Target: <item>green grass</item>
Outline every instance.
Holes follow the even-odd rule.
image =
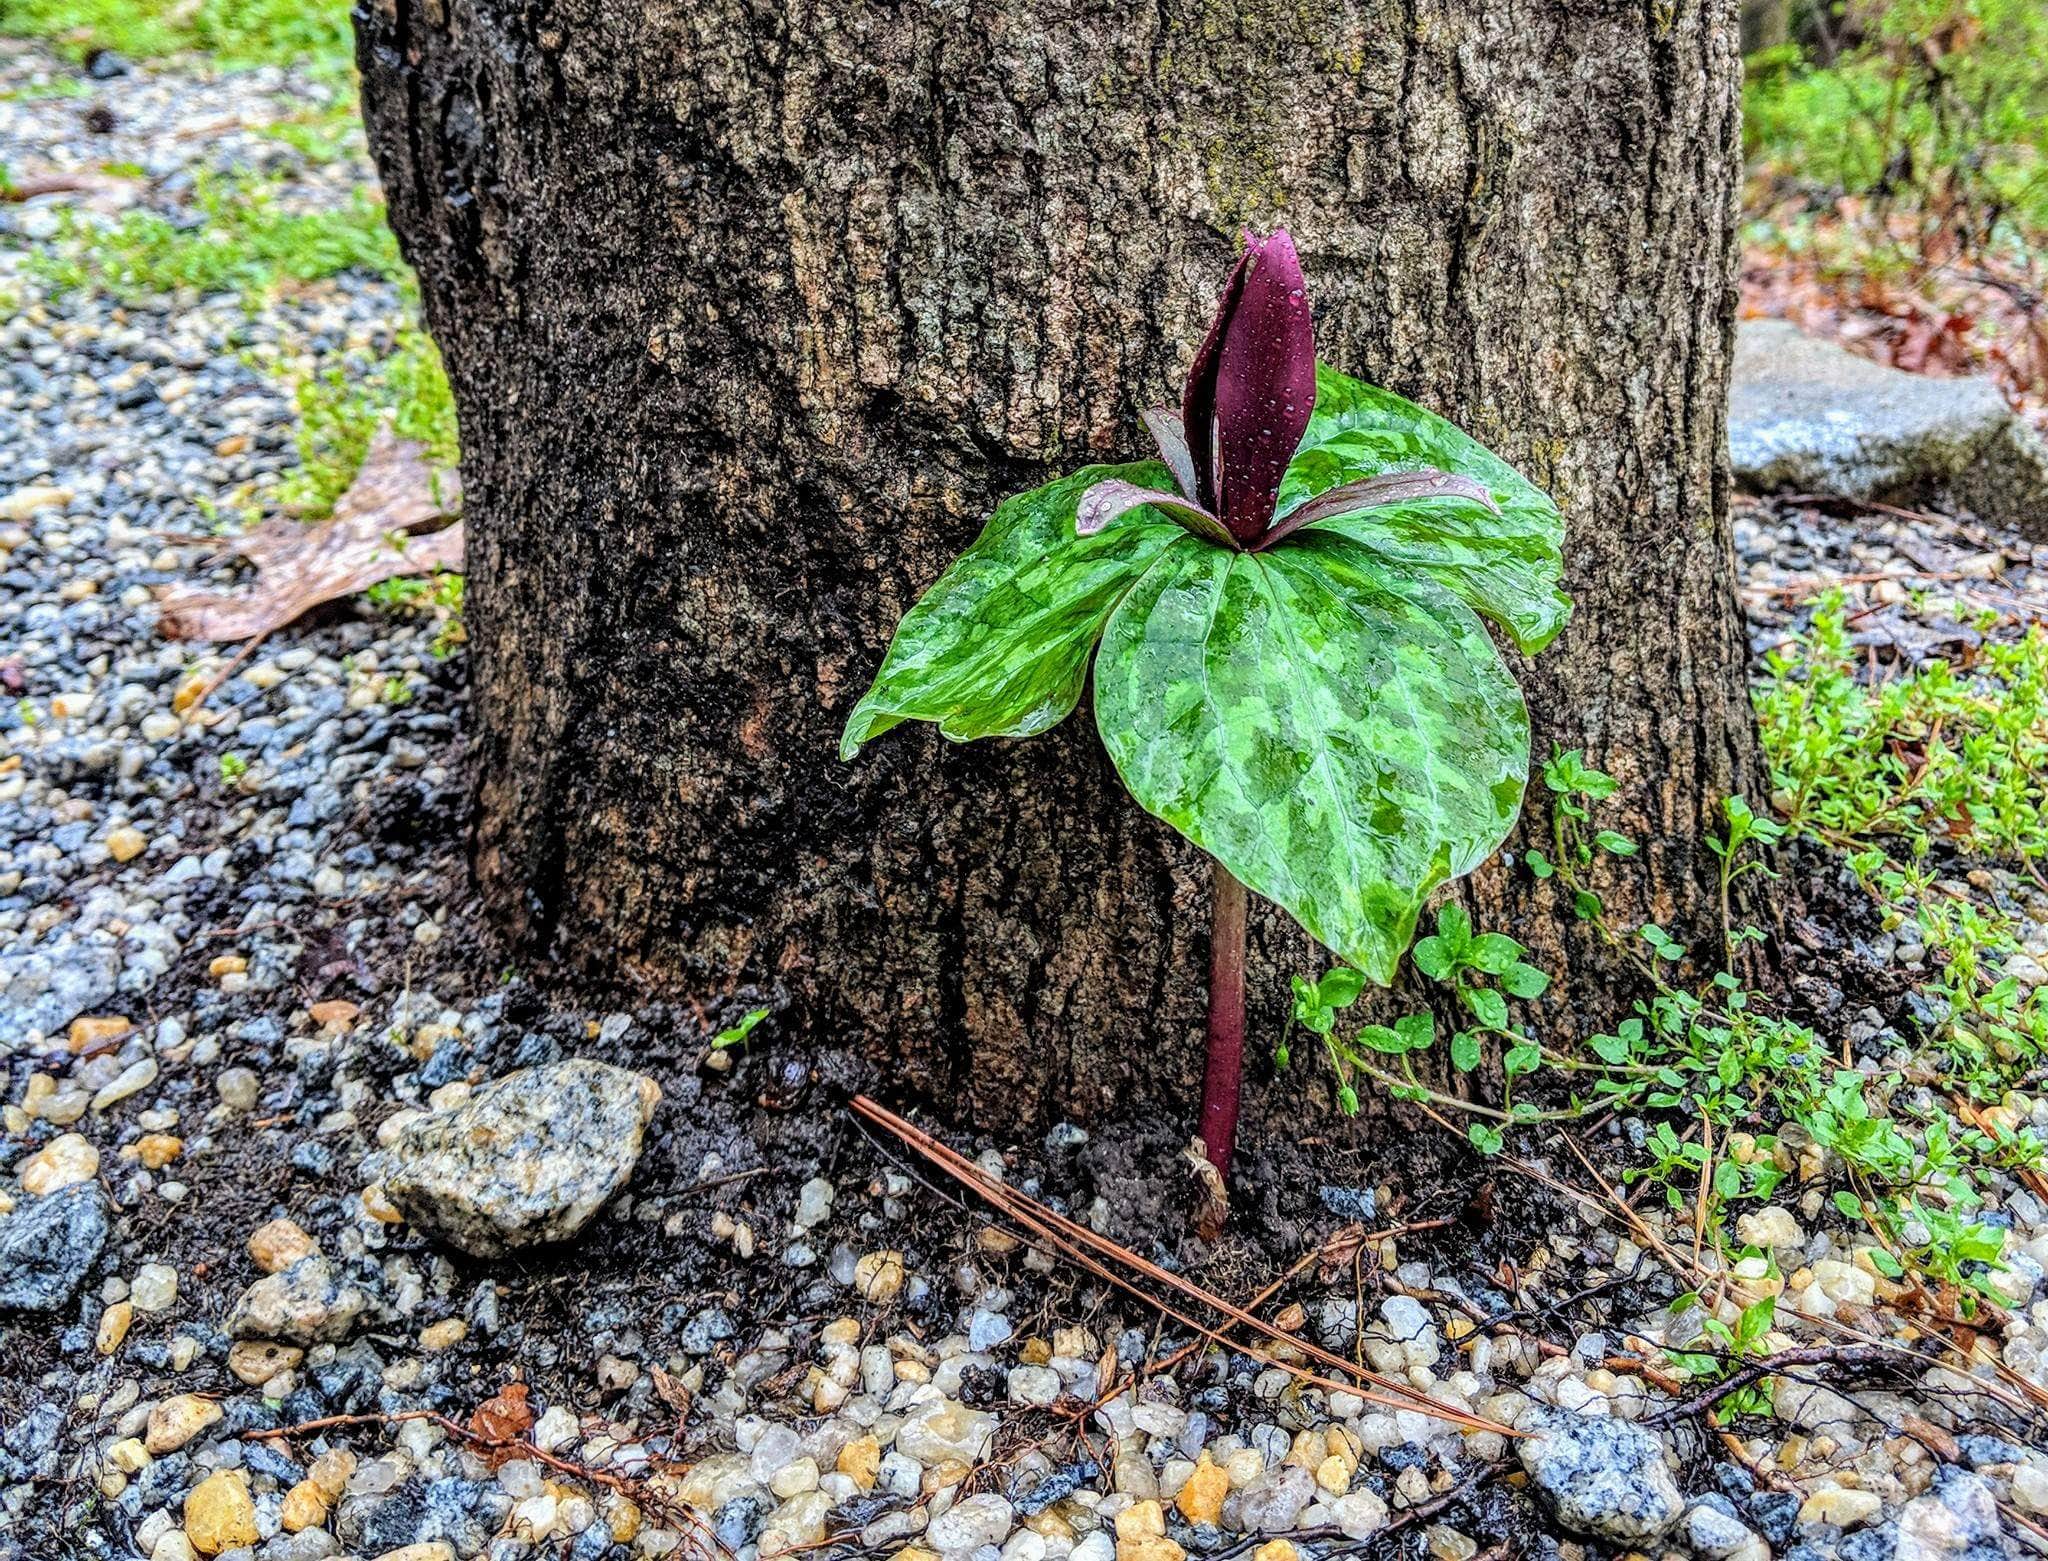
[[[218,69],[233,69],[264,65],[303,65],[319,75],[342,75],[352,66],[353,48],[347,0],[159,0],[9,0],[0,10],[0,33],[52,40],[77,57],[95,49],[109,49],[136,61],[190,53],[205,54]]]
[[[361,149],[363,134],[359,107],[353,95],[342,94],[326,107],[312,109],[291,118],[256,127],[256,133],[294,148],[311,166],[331,163]]]
[[[458,455],[456,414],[452,395],[436,346],[423,330],[411,325],[400,331],[390,354],[369,362],[353,356],[300,380],[296,393],[300,417],[297,444],[301,467],[285,481],[279,496],[286,505],[301,515],[324,515],[353,478],[378,424],[388,419],[399,437],[423,442],[433,463],[453,467]]]
[[[359,190],[342,207],[299,211],[284,204],[273,191],[247,181],[214,177],[201,181],[194,195],[202,222],[189,228],[151,211],[131,210],[110,225],[65,210],[56,239],[32,253],[28,268],[57,293],[92,287],[126,304],[187,288],[203,293],[235,292],[252,302],[287,282],[311,282],[354,269],[397,280],[407,275],[378,198]]]

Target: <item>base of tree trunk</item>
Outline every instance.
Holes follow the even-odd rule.
[[[1620,913],[1690,932],[1711,903],[1712,859],[1701,842],[1720,796],[1750,778],[1753,753],[1722,471],[1740,107],[1733,6],[1600,10],[1555,1],[1299,11],[1027,4],[763,14],[701,5],[372,0],[356,12],[371,142],[457,398],[463,441],[478,758],[477,885],[519,958],[700,1003],[708,1020],[766,1001],[788,1033],[857,1050],[897,1092],[1006,1133],[1139,1108],[1194,1126],[1202,1069],[1209,900],[1198,854],[1127,801],[1084,714],[1039,739],[958,746],[903,728],[842,765],[835,739],[899,618],[1005,495],[1060,470],[1141,450],[1140,409],[1171,396],[1234,251],[1238,225],[1285,219],[1302,247],[1325,357],[1455,418],[1549,489],[1566,512],[1575,622],[1527,677],[1539,749],[1577,747],[1623,782],[1609,822],[1643,845],[1601,888]],[[1502,863],[1471,884],[1478,919],[1530,943],[1568,1001],[1609,1009],[1606,969],[1556,894]],[[1288,977],[1327,962],[1277,911],[1253,907],[1247,1046],[1262,1059],[1284,1032]],[[1540,787],[1522,839],[1546,838]]]

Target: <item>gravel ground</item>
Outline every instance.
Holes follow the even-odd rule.
[[[2019,1182],[1995,1177],[1986,1217],[2005,1231],[2004,1312],[1976,1323],[1960,1356],[1822,1195],[1826,1156],[1784,1141],[1779,1202],[1744,1214],[1736,1268],[1697,1250],[1689,1216],[1560,1197],[1545,1234],[1398,1231],[1396,1188],[1324,1189],[1326,1262],[1290,1289],[1279,1323],[1299,1345],[1172,1354],[1199,1339],[938,1203],[873,1152],[776,1179],[762,1150],[692,1160],[679,1194],[646,1188],[647,1168],[717,1090],[773,1086],[787,1062],[705,1044],[719,1017],[564,1013],[464,962],[459,843],[462,660],[435,657],[431,621],[334,608],[277,635],[197,707],[177,695],[223,663],[158,638],[150,588],[219,568],[201,537],[291,468],[292,399],[265,358],[385,342],[404,320],[392,285],[352,275],[284,291],[252,310],[228,296],[116,307],[91,287],[54,298],[27,260],[58,235],[62,195],[0,208],[0,292],[7,293],[0,475],[0,1057],[8,1069],[0,1181],[0,1556],[428,1560],[726,1552],[741,1561],[820,1547],[905,1561],[1167,1561],[1211,1557],[1683,1554],[1705,1561],[1986,1561],[2042,1546],[2048,1208]],[[0,162],[23,174],[137,164],[150,186],[89,197],[179,206],[199,169],[268,168],[298,201],[335,200],[368,176],[359,159],[317,164],[247,127],[301,113],[320,88],[263,72],[217,78],[139,68],[77,96],[40,96],[70,69],[19,46],[0,60]],[[1755,506],[1740,536],[1759,651],[1783,636],[1820,580],[1923,571],[2042,610],[2032,556],[1982,532]],[[1744,1297],[1781,1292],[1773,1343],[1801,1351],[1722,1437],[1659,1352],[1697,1343],[1710,1308],[1732,1322]],[[1889,1008],[1823,990],[1827,1039],[1884,1060],[1924,952],[1894,931],[1848,935],[1863,966],[1897,975]],[[1977,632],[1876,583],[1864,631],[1911,658]],[[1486,1425],[1461,1426],[1315,1381],[1322,1347]],[[2028,877],[1974,868],[1943,887],[2029,919],[2033,954],[2048,957],[2048,900]],[[1074,1127],[983,1165],[1029,1190],[1089,1136]],[[659,1078],[608,1065],[655,1031],[682,1037]],[[2048,1133],[2048,1097],[2011,1097],[2004,1108]],[[1562,1150],[1535,1169],[1580,1183]]]

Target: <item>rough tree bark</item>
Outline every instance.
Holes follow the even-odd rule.
[[[356,17],[372,144],[459,401],[469,513],[480,893],[517,947],[582,972],[709,999],[749,983],[787,998],[786,1025],[859,1048],[877,1072],[999,1129],[1145,1102],[1192,1117],[1201,1069],[1209,877],[1190,849],[1126,801],[1084,714],[1042,739],[955,747],[906,727],[843,766],[833,746],[899,615],[977,530],[993,499],[1065,468],[1144,452],[1137,411],[1173,396],[1245,223],[1287,222],[1304,252],[1324,357],[1454,417],[1553,491],[1567,514],[1575,624],[1529,674],[1538,745],[1579,746],[1625,782],[1611,815],[1645,850],[1610,886],[1615,904],[1678,926],[1711,905],[1702,835],[1716,799],[1748,778],[1752,752],[1721,453],[1731,323],[1739,77],[1735,0],[1385,0],[777,4],[716,0],[368,0]],[[1561,976],[1599,968],[1554,894],[1503,865],[1471,889],[1487,923],[1520,933]],[[1320,968],[1302,935],[1255,907],[1252,1050],[1277,1038],[1287,971]],[[1287,1092],[1253,1081],[1248,1138]]]

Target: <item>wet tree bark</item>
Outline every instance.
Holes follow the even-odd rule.
[[[1739,72],[1735,0],[1307,0],[780,5],[724,0],[366,0],[356,19],[372,145],[459,402],[470,525],[479,889],[505,936],[530,958],[707,1001],[748,988],[777,993],[784,1028],[864,1057],[868,1074],[1000,1131],[1135,1105],[1192,1117],[1202,1068],[1209,876],[1192,851],[1126,800],[1084,713],[1046,738],[955,747],[906,727],[843,766],[834,742],[900,614],[977,530],[993,499],[1083,462],[1141,454],[1140,408],[1171,398],[1245,224],[1288,223],[1304,254],[1324,357],[1458,419],[1552,491],[1568,514],[1576,622],[1528,674],[1539,746],[1581,747],[1624,782],[1608,821],[1642,841],[1642,857],[1602,885],[1620,911],[1705,934],[1712,914],[1709,808],[1752,775],[1721,450],[1732,313]],[[1503,863],[1470,890],[1485,923],[1517,933],[1597,1014],[1615,991],[1557,893]],[[1319,968],[1315,951],[1271,906],[1253,908],[1251,1051],[1278,1039],[1288,971]],[[1246,1139],[1299,1106],[1254,1071]]]

